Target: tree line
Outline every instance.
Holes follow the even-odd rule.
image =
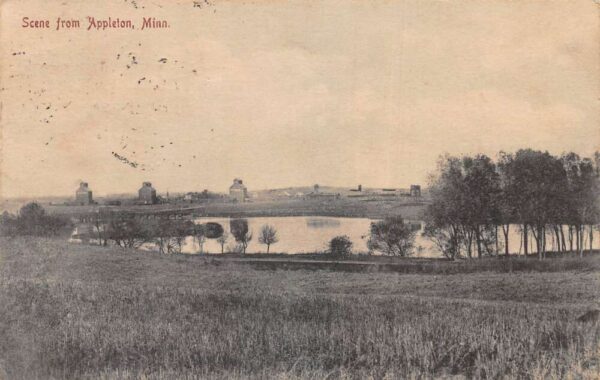
[[[535,243],[535,252],[540,259],[545,257],[552,239],[556,252],[577,252],[583,256],[586,234],[589,250],[593,249],[594,232],[600,222],[599,200],[600,188],[600,153],[596,152],[592,158],[581,157],[573,152],[558,156],[537,150],[523,149],[513,153],[500,152],[496,161],[483,154],[460,157],[446,155],[439,159],[437,169],[430,177],[429,190],[432,203],[427,207],[424,235],[433,240],[443,254],[449,258],[481,256],[488,254],[497,254],[503,244],[505,256],[510,254],[509,247],[510,225],[518,226],[525,255],[533,253],[529,251],[530,239]]]
[[[48,215],[43,207],[36,203],[32,202],[23,206],[17,215],[14,215],[5,211],[0,217],[0,236],[55,236],[66,233],[72,228],[72,224],[69,218],[52,215]]]
[[[212,222],[198,224],[190,220],[164,218],[160,219],[147,219],[133,213],[114,211],[100,208],[91,218],[91,222],[77,226],[84,229],[78,236],[94,240],[101,246],[115,245],[120,247],[137,249],[146,244],[154,244],[160,253],[180,253],[187,238],[192,237],[199,247],[200,252],[204,252],[203,246],[207,239],[215,239],[221,248],[221,253],[225,252],[226,244],[231,241],[235,244],[227,247],[228,251],[236,253],[245,253],[248,246],[253,237],[246,219],[234,219],[230,221],[230,233],[226,232],[221,224]],[[50,237],[66,235],[76,226],[69,217],[58,215],[49,215],[42,206],[34,201],[23,206],[16,215],[6,212],[0,214],[0,236],[45,236]],[[258,242],[266,246],[268,254],[271,246],[279,241],[278,232],[272,225],[264,224],[259,231]]]
[[[124,213],[105,212],[104,215],[98,214],[93,223],[93,234],[102,245],[107,245],[110,240],[117,246],[129,248],[138,248],[147,243],[155,244],[160,253],[180,253],[187,238],[191,236],[198,245],[200,254],[204,252],[203,246],[208,239],[214,239],[221,246],[221,253],[225,252],[226,244],[233,238],[234,245],[227,247],[229,252],[246,254],[246,250],[254,235],[250,232],[247,219],[231,219],[230,224],[230,234],[225,230],[221,224],[213,222],[201,223],[195,223],[190,220],[172,219],[168,218],[147,220],[135,215]],[[267,246],[267,253],[270,251],[270,246],[278,241],[277,231],[270,225],[266,224],[261,227],[258,242]]]

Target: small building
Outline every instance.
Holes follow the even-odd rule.
[[[157,202],[157,195],[156,190],[151,186],[153,185],[149,182],[143,182],[143,186],[140,188],[138,192],[139,196],[139,202],[143,204],[156,204]]]
[[[231,198],[238,202],[245,202],[248,196],[246,186],[244,185],[242,180],[238,178],[237,178],[233,180],[233,184],[230,186],[229,190],[229,194]]]
[[[93,199],[92,192],[89,188],[87,182],[81,182],[79,187],[76,191],[75,202],[78,205],[88,205],[93,203]]]
[[[411,185],[410,188],[410,196],[413,197],[421,197],[421,186],[419,185]]]

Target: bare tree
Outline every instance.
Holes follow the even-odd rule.
[[[259,238],[258,239],[259,243],[267,245],[267,253],[268,255],[270,249],[270,245],[273,244],[277,243],[279,240],[276,229],[272,226],[267,224],[268,225],[263,225],[261,229]]]

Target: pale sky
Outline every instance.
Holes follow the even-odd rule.
[[[242,178],[250,190],[315,184],[339,186],[402,187],[425,181],[439,154],[485,153],[494,157],[498,151],[531,147],[556,153],[573,150],[585,156],[600,148],[600,7],[593,1],[310,1],[215,1],[195,8],[192,1],[132,0],[74,1],[0,0],[1,167],[0,196],[72,195],[81,179],[87,181],[96,195],[137,191],[143,181],[151,181],[159,191],[226,190],[236,176]],[[133,19],[136,29],[88,30],[86,17]],[[143,16],[167,20],[169,29],[140,30]],[[81,20],[80,30],[54,30],[57,17]],[[50,20],[51,30],[22,28],[22,18]],[[113,153],[139,165],[135,169],[116,157]]]

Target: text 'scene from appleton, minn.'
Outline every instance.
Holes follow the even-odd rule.
[[[168,20],[152,17],[142,17],[138,19],[122,18],[116,17],[98,18],[91,16],[86,16],[82,18],[73,18],[57,17],[53,19],[24,16],[21,20],[21,25],[22,29],[44,29],[57,31],[66,30],[84,30],[88,31],[97,30],[128,29],[134,30],[161,29],[171,28]]]

